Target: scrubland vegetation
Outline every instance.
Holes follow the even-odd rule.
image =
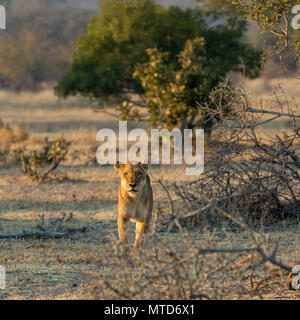
[[[249,22],[232,3],[239,5],[241,1],[196,1],[202,10],[184,10],[182,1],[175,2],[181,7],[168,8],[169,1],[160,1],[165,7],[146,1],[102,1],[99,12],[94,0],[84,7],[71,2],[26,0],[13,2],[6,1],[12,25],[0,38],[0,264],[6,268],[6,290],[0,290],[0,299],[299,299],[299,290],[292,290],[292,267],[300,263],[299,231],[300,195],[299,170],[300,162],[299,113],[299,72],[297,61],[299,42],[298,34],[284,25],[289,15],[290,1],[269,1],[270,5],[266,11],[256,0],[252,7],[241,7]],[[117,198],[118,174],[111,165],[99,165],[94,157],[97,149],[96,132],[104,127],[118,130],[118,119],[128,119],[128,128],[205,128],[205,172],[198,176],[186,176],[183,165],[152,165],[149,171],[154,191],[154,205],[152,226],[139,253],[121,254],[117,230]],[[206,21],[217,22],[220,18],[221,25],[209,27]],[[132,224],[129,237],[133,241],[135,231]],[[156,24],[150,23],[145,17],[155,18]],[[263,49],[264,39],[269,45]],[[267,33],[259,35],[261,29]]]

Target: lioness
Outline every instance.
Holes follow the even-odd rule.
[[[135,165],[129,162],[126,164],[120,164],[118,162],[113,166],[119,171],[121,179],[118,190],[118,227],[119,237],[122,243],[125,244],[122,249],[125,254],[128,248],[126,246],[128,242],[127,237],[127,224],[129,220],[136,223],[136,233],[134,247],[136,249],[138,248],[144,232],[148,229],[152,215],[153,201],[153,194],[149,176],[146,172],[148,168],[148,165],[139,163]]]

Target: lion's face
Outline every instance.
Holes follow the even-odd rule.
[[[123,164],[116,163],[114,167],[120,172],[121,181],[122,187],[131,197],[135,198],[140,192],[145,185],[146,183],[146,175],[147,165],[141,164],[137,164],[135,165],[129,162],[126,164],[121,165]]]

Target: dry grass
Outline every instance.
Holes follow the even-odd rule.
[[[59,101],[49,89],[36,94],[0,92],[0,118],[14,128],[23,128],[28,136],[26,140],[13,129],[18,140],[11,139],[8,144],[13,148],[25,146],[28,150],[41,148],[46,135],[51,139],[58,138],[63,134],[66,139],[73,141],[67,157],[55,174],[54,179],[44,183],[33,182],[22,174],[17,166],[13,165],[0,168],[0,233],[18,232],[24,229],[32,229],[41,224],[43,216],[46,229],[54,230],[51,221],[71,213],[73,219],[62,226],[78,229],[85,227],[85,231],[73,232],[69,238],[57,239],[0,239],[0,265],[5,266],[7,273],[7,290],[0,290],[0,299],[72,299],[117,298],[116,293],[108,289],[100,293],[95,283],[104,276],[123,275],[122,265],[115,264],[116,252],[112,250],[116,242],[117,233],[116,216],[116,207],[118,175],[111,166],[100,166],[93,163],[95,155],[91,148],[96,146],[95,137],[97,130],[108,127],[117,128],[116,118],[105,113],[95,113],[89,108],[81,108],[83,102],[77,99]],[[279,242],[278,258],[289,265],[300,263],[300,232],[298,224],[281,221],[276,225],[261,228],[260,232]],[[217,229],[193,228],[189,230],[194,242],[202,246],[210,245],[217,248],[246,247],[250,245],[249,239],[244,232],[236,232],[225,227]],[[224,278],[224,286],[232,292],[227,298],[299,299],[299,292],[286,290],[287,275],[283,274],[279,279],[273,277],[268,288],[253,295],[238,295],[239,280],[228,284]],[[189,178],[185,176],[183,167],[163,166],[154,166],[150,172],[153,177],[161,177],[168,183],[176,182],[180,184],[186,183]],[[162,230],[157,233],[158,238],[170,245],[175,252],[180,252],[186,248],[178,232],[167,232]],[[153,182],[155,204],[154,213],[167,209],[169,201],[168,197],[159,184]],[[269,135],[288,127],[288,123],[280,122],[274,127],[264,127],[262,134]],[[246,84],[257,95],[265,97],[271,93],[257,91],[261,89],[260,80]],[[300,100],[295,84],[291,79],[290,90],[295,96],[296,102]],[[151,298],[151,290],[145,293],[144,298]],[[133,227],[129,238],[133,240],[134,232]],[[175,202],[180,200],[172,193]],[[132,127],[138,124],[131,123]],[[217,276],[216,283],[220,280]]]
[[[262,99],[266,101],[271,97],[273,93],[273,89],[279,87],[283,88],[286,94],[292,102],[293,101],[299,104],[300,100],[300,93],[298,89],[299,85],[299,80],[295,77],[291,77],[287,78],[284,77],[280,78],[275,78],[267,80],[262,78],[259,78],[251,80],[246,80],[244,86],[249,92],[252,100],[255,105],[260,104],[260,100]]]

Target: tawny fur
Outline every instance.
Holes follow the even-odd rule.
[[[123,245],[123,252],[126,252],[128,248],[127,229],[128,220],[136,223],[136,233],[134,247],[136,249],[138,248],[142,239],[143,235],[149,227],[152,215],[153,201],[153,194],[150,179],[147,173],[148,166],[143,164],[133,164],[129,162],[127,164],[123,164],[116,163],[114,167],[120,172],[121,181],[118,190],[118,227],[119,237]]]

